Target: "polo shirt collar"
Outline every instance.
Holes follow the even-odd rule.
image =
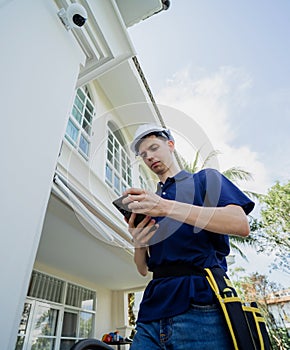
[[[178,182],[183,180],[192,176],[192,174],[184,170],[182,170],[174,176],[172,177],[168,177],[163,185],[162,181],[158,182],[158,188],[167,183],[169,183]]]

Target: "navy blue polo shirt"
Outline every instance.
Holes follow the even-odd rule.
[[[229,239],[228,235],[218,234],[165,217],[155,218],[159,225],[158,229],[150,242],[149,253],[147,260],[149,271],[160,265],[177,262],[189,262],[202,267],[221,266],[226,272],[227,268],[226,257],[230,251]],[[167,179],[165,183],[158,183],[157,194],[163,198],[200,206],[215,207],[222,207],[232,204],[241,206],[247,215],[251,212],[254,206],[253,202],[230,181],[215,169],[206,169],[194,174],[182,171],[175,176]],[[213,294],[204,276],[188,276],[159,278],[150,281],[145,290],[138,315],[138,322],[147,322],[177,315],[186,311],[192,303],[203,305],[215,303]]]

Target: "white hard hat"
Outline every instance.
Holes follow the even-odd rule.
[[[157,136],[162,136],[170,140],[174,141],[174,139],[169,129],[153,124],[144,124],[140,126],[139,126],[135,133],[135,134],[134,138],[130,146],[131,150],[137,155],[138,155],[139,145],[140,141],[145,137],[150,134],[154,133],[161,134]]]

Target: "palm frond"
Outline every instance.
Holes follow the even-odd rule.
[[[192,164],[191,163],[191,168],[193,173],[196,172],[198,167],[197,166],[200,155],[200,150],[198,150],[195,155],[195,158]]]
[[[230,242],[231,250],[234,252],[238,253],[244,260],[248,261],[247,257],[246,256],[243,252],[238,246],[238,245],[231,241]]]
[[[253,177],[251,173],[239,167],[231,167],[223,172],[224,177],[225,176],[232,181],[240,180],[249,181],[249,180],[253,180]]]
[[[260,200],[263,196],[264,195],[256,192],[246,190],[242,191],[249,197],[255,199]]]
[[[214,157],[218,156],[218,155],[222,153],[218,150],[214,150],[210,152],[202,164],[201,169],[204,169],[207,165],[210,160]],[[199,154],[199,151],[198,152]]]
[[[238,235],[233,235],[229,237],[231,242],[239,243],[237,244],[248,246],[246,245],[255,246],[257,243],[256,239],[255,239],[250,235],[246,237],[236,236]]]

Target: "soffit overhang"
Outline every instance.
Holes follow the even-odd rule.
[[[129,0],[116,0],[117,5],[123,18],[126,27],[129,27],[163,10],[164,6],[162,0],[133,0],[135,1]]]

